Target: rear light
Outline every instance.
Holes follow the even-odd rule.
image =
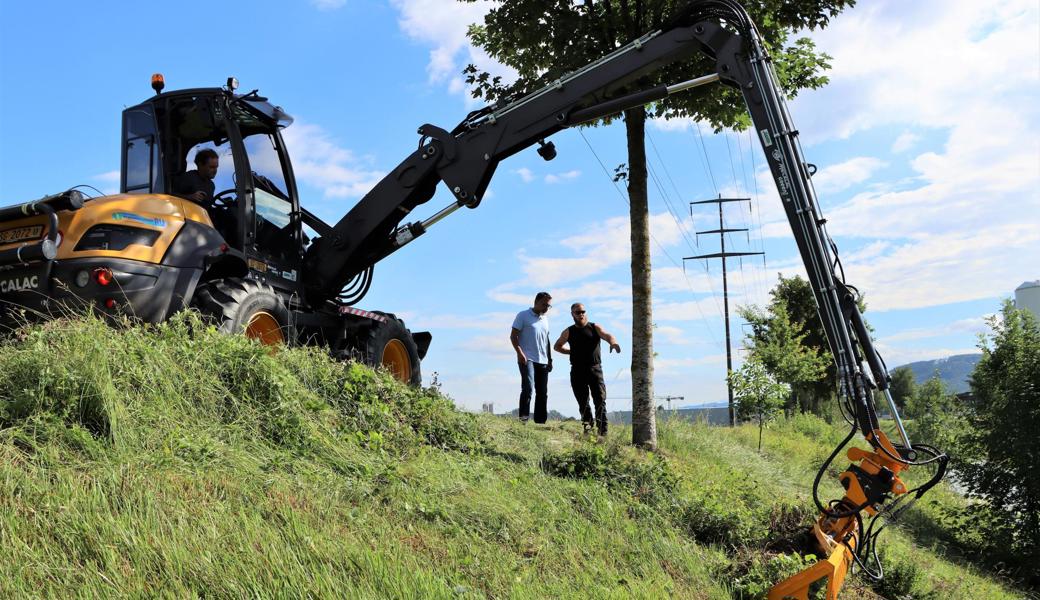
[[[108,298],[104,300],[104,306],[108,309],[113,309],[117,307],[117,303],[114,299],[110,298]]]
[[[112,270],[106,267],[99,267],[94,270],[93,273],[94,278],[97,283],[102,286],[108,286],[114,280],[114,276]]]
[[[90,273],[85,270],[81,270],[76,273],[75,280],[75,284],[79,287],[85,287],[89,283],[90,279]]]

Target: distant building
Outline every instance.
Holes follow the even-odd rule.
[[[1016,308],[1029,310],[1040,320],[1040,280],[1035,281],[1028,281],[1021,284],[1015,291],[1015,304]]]
[[[490,402],[486,402],[482,404],[482,412],[485,413],[494,414],[494,404]]]

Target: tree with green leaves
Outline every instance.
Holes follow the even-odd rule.
[[[785,301],[781,299],[772,303],[764,310],[754,306],[738,308],[738,314],[752,326],[745,339],[745,343],[751,355],[760,362],[768,373],[778,381],[788,384],[791,390],[786,408],[792,412],[800,405],[798,397],[808,394],[808,389],[826,372],[828,360],[819,350],[804,343],[807,334],[791,320]]]
[[[782,412],[785,400],[789,393],[791,387],[775,380],[756,356],[752,355],[738,371],[729,373],[729,381],[733,388],[738,419],[745,421],[752,420],[758,423],[759,431],[758,450],[761,451],[764,424],[770,421]]]
[[[469,65],[465,72],[474,97],[491,101],[512,98],[539,88],[592,61],[647,32],[658,29],[689,4],[689,0],[498,0],[481,24],[470,26],[469,39],[494,59],[515,69],[519,76],[513,84],[504,87],[500,79]],[[653,363],[649,228],[645,131],[647,116],[670,119],[686,117],[708,122],[717,132],[725,128],[745,129],[750,123],[740,91],[714,85],[699,93],[676,94],[647,108],[633,108],[601,120],[605,124],[621,116],[625,123],[628,152],[627,184],[630,206],[631,273],[633,300],[632,362],[633,444],[656,449],[656,426],[653,399]],[[822,87],[828,79],[820,73],[829,67],[827,54],[819,53],[809,38],[792,39],[794,32],[825,27],[841,10],[854,4],[854,0],[750,0],[744,4],[769,48],[783,91],[791,98],[801,89]],[[716,67],[707,56],[698,56],[649,73],[641,83],[641,88],[672,84],[690,79],[691,74],[712,74]]]
[[[757,307],[740,307],[737,312],[750,326],[751,330],[744,341],[753,352],[767,351],[763,356],[767,369],[779,380],[790,384],[793,389],[791,409],[827,417],[824,403],[834,392],[836,373],[834,363],[809,282],[797,275],[789,278],[778,275],[778,284],[770,291],[771,301],[764,310]]]
[[[958,475],[972,496],[988,501],[971,506],[977,511],[975,522],[991,524],[997,531],[999,542],[1010,554],[1010,559],[1033,572],[1032,585],[1040,584],[1035,566],[1040,557],[1040,479],[1036,473],[1036,462],[1040,452],[1040,327],[1035,317],[1027,311],[1017,309],[1006,300],[1000,314],[989,319],[990,334],[980,337],[981,358],[976,365],[969,382],[974,400],[965,430],[952,450]]]
[[[889,387],[889,391],[895,403],[899,409],[904,409],[908,401],[915,394],[916,382],[914,372],[908,367],[904,366],[896,369],[891,373],[892,380]]]
[[[954,439],[955,434],[963,429],[962,424],[964,416],[962,404],[939,377],[935,376],[916,388],[906,404],[906,414],[913,419],[910,425],[910,434],[915,441],[924,442],[944,449],[949,447]]]

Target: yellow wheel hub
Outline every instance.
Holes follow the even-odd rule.
[[[251,316],[244,332],[246,337],[259,341],[262,345],[269,346],[275,346],[285,344],[284,334],[278,320],[270,313],[266,311],[260,311]]]
[[[386,345],[383,350],[381,360],[381,365],[392,372],[395,378],[406,383],[410,382],[412,368],[411,361],[407,348],[400,340],[392,339]]]

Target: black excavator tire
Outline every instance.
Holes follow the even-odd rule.
[[[270,330],[272,326],[276,326],[281,338],[281,343],[290,344],[295,341],[295,337],[288,309],[282,297],[275,292],[271,287],[250,279],[230,277],[206,282],[198,285],[191,304],[199,310],[203,317],[215,323],[219,331],[230,334],[245,334],[249,337],[260,338],[259,342],[269,345],[274,340],[255,331],[254,326],[264,330],[264,323],[268,324],[265,330]],[[259,325],[255,325],[257,319],[262,321]]]
[[[375,313],[387,318],[385,322],[373,321],[371,326],[360,332],[353,352],[344,352],[341,357],[346,358],[352,355],[366,364],[375,368],[385,366],[396,374],[397,378],[412,385],[418,386],[422,383],[420,359],[417,346],[404,322],[391,313]],[[403,358],[407,357],[407,364],[395,366],[387,365],[388,359],[394,363],[394,346],[396,346],[396,362],[400,363]]]

